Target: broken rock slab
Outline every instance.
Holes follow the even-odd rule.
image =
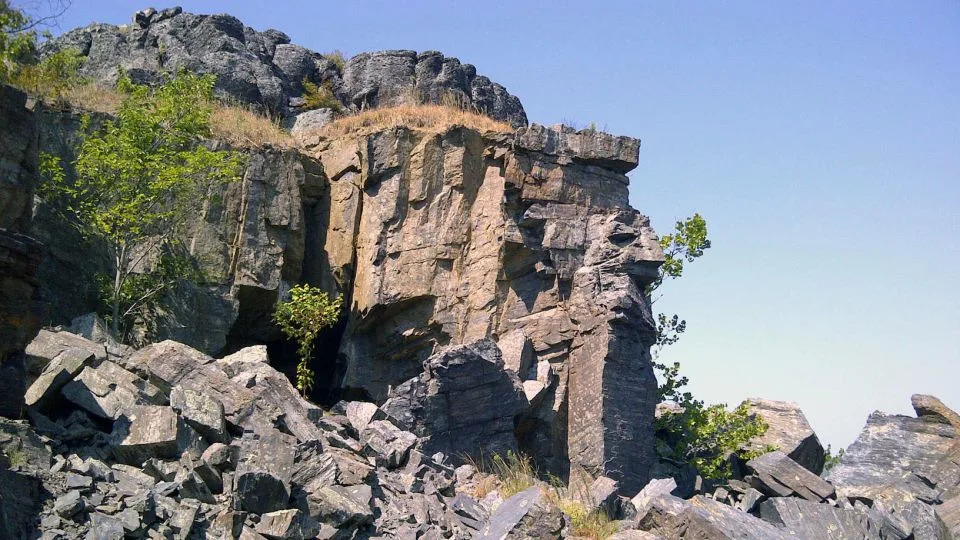
[[[186,389],[178,385],[171,390],[170,397],[170,405],[193,428],[209,442],[216,442],[225,443],[231,441],[228,433],[222,404],[211,397],[207,394]]]
[[[149,458],[178,459],[185,450],[198,444],[196,435],[190,427],[186,425],[173,409],[165,406],[146,405],[134,407],[126,418],[116,421],[112,437],[117,442],[113,450],[118,461],[133,465],[140,465]]]
[[[106,419],[116,419],[138,405],[160,405],[166,402],[166,398],[161,390],[149,382],[140,378],[111,361],[103,361],[96,367],[85,366],[77,376],[63,387],[62,393],[67,399],[95,416]]]
[[[26,356],[28,371],[35,374],[39,374],[47,364],[68,348],[74,348],[86,351],[95,356],[96,363],[107,359],[107,351],[104,345],[89,340],[69,332],[41,329],[37,335],[29,344],[26,349]]]
[[[69,347],[62,351],[48,363],[38,378],[30,385],[24,397],[25,404],[29,407],[35,407],[41,411],[47,410],[60,396],[59,391],[86,367],[91,365],[95,362],[96,356],[88,350],[74,347]]]
[[[777,451],[768,453],[747,462],[747,466],[753,473],[751,482],[755,488],[768,495],[781,497],[796,496],[815,502],[823,502],[835,495],[835,491],[833,486],[808,470],[802,467],[782,452]]]
[[[785,540],[793,538],[781,529],[754,516],[708,498],[698,495],[687,501],[668,495],[660,495],[652,499],[649,510],[642,518],[638,528],[665,538],[691,538],[717,540],[749,539],[754,540]]]
[[[902,540],[912,537],[913,528],[908,524],[902,523],[892,515],[868,511],[865,507],[847,508],[840,508],[792,497],[779,497],[769,499],[760,504],[760,518],[781,528],[793,537],[800,538],[821,538],[825,540],[844,540],[854,538],[869,540]]]
[[[762,435],[751,440],[746,447],[747,450],[760,450],[771,446],[783,452],[800,465],[817,475],[821,474],[824,464],[824,448],[800,408],[795,403],[762,399],[749,399],[744,402],[751,414],[762,418],[769,426]]]
[[[512,496],[501,503],[493,513],[487,522],[476,535],[477,540],[499,540],[507,538],[559,538],[566,524],[562,512],[549,499],[544,492],[545,487],[537,485]]]
[[[960,429],[960,414],[959,414],[944,404],[941,400],[934,396],[921,394],[914,394],[911,398],[911,402],[918,418],[926,420],[950,425],[957,429]]]
[[[500,350],[495,342],[489,339],[483,339],[469,344],[450,348],[434,355],[424,362],[424,373],[393,389],[388,399],[381,409],[401,427],[410,430],[420,438],[420,450],[428,456],[440,451],[449,456],[479,456],[505,455],[509,451],[516,451],[517,445],[514,433],[514,419],[526,410],[527,402],[521,384],[515,373],[505,369]]]

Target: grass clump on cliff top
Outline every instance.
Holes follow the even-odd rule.
[[[347,135],[366,135],[394,127],[403,126],[424,131],[443,131],[450,127],[459,125],[481,132],[490,131],[504,133],[512,133],[515,129],[508,124],[475,112],[447,105],[425,104],[403,104],[394,106],[363,110],[354,114],[341,117],[320,129],[317,134],[325,138],[335,138]]]

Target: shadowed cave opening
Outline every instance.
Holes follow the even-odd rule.
[[[238,316],[228,336],[222,355],[231,354],[245,347],[257,345],[266,345],[271,366],[286,376],[294,386],[296,382],[296,368],[299,360],[297,343],[285,337],[270,319],[276,300],[276,292],[250,287],[242,287],[238,290],[237,299],[239,303]],[[310,365],[314,372],[314,386],[307,396],[310,401],[322,407],[329,407],[341,398],[337,368],[337,356],[347,325],[347,316],[343,315],[335,326],[321,330],[317,337]]]

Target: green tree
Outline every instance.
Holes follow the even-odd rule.
[[[197,214],[210,195],[212,186],[237,179],[243,164],[242,155],[231,151],[213,150],[202,142],[209,136],[213,77],[180,72],[155,88],[134,84],[125,75],[120,78],[117,88],[125,95],[116,117],[105,121],[95,129],[87,116],[84,123],[87,134],[80,145],[74,167],[77,178],[69,182],[56,158],[42,157],[42,169],[48,181],[42,192],[55,199],[59,207],[68,214],[84,233],[102,238],[113,251],[115,265],[114,274],[108,285],[109,322],[114,333],[120,338],[120,324],[145,303],[166,291],[171,281],[164,280],[134,297],[131,291],[142,288],[135,277],[147,261],[159,258],[172,244],[188,218]]]
[[[291,289],[289,301],[278,302],[272,318],[288,338],[293,339],[298,343],[298,354],[300,359],[297,367],[296,386],[305,398],[314,383],[314,372],[309,366],[315,340],[321,330],[334,325],[338,319],[342,303],[342,295],[331,301],[327,293],[318,288],[304,284],[295,286]]]
[[[0,82],[9,82],[11,78],[22,66],[35,62],[36,58],[37,30],[49,25],[63,14],[70,7],[70,2],[63,0],[50,1],[46,4],[50,12],[45,15],[31,15],[18,8],[12,6],[9,0],[0,0]]]
[[[86,58],[75,49],[68,48],[60,50],[45,57],[39,63],[21,65],[11,77],[10,82],[33,96],[45,99],[48,104],[63,107],[66,103],[65,96],[69,90],[86,82],[79,74],[79,70]]]
[[[723,404],[707,405],[686,389],[689,379],[680,373],[680,363],[667,364],[660,360],[664,348],[676,343],[687,329],[686,321],[675,314],[671,316],[660,313],[657,318],[657,338],[652,351],[653,365],[659,377],[658,398],[662,401],[672,401],[679,405],[678,412],[662,414],[656,421],[657,434],[666,442],[666,448],[660,447],[661,455],[692,464],[703,476],[714,479],[724,479],[730,476],[729,454],[734,453],[748,460],[772,448],[747,450],[746,445],[752,439],[764,433],[768,426],[761,417],[750,414],[746,406],[742,405],[731,411]],[[658,277],[647,290],[651,300],[665,282],[682,276],[685,266],[699,259],[711,246],[705,219],[698,214],[676,223],[673,232],[661,237],[660,243],[666,257]]]

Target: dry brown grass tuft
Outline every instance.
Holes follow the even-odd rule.
[[[236,105],[214,104],[211,119],[211,129],[213,138],[225,141],[235,146],[247,148],[261,146],[268,144],[280,148],[289,148],[294,145],[292,137],[275,121],[247,107]]]
[[[511,133],[515,130],[509,124],[497,121],[487,116],[454,106],[427,104],[415,105],[410,104],[364,110],[354,114],[344,116],[319,129],[316,134],[324,138],[335,138],[347,135],[366,135],[394,127],[403,126],[422,131],[433,132],[441,132],[453,126],[462,126],[482,132],[490,131],[502,133]]]
[[[53,98],[49,96],[42,96],[43,101],[49,106],[56,108],[69,108],[82,111],[112,114],[118,110],[123,99],[122,95],[114,89],[94,83],[85,83],[80,85],[67,88],[59,98]]]

